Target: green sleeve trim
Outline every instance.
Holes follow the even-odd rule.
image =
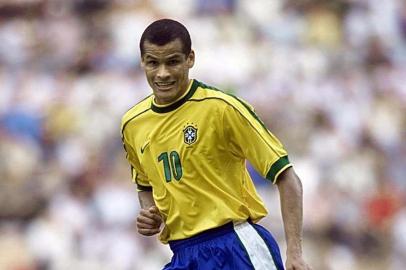
[[[150,186],[145,186],[138,184],[137,185],[137,190],[140,191],[152,191],[152,187]]]
[[[275,163],[273,163],[266,176],[266,178],[272,182],[273,183],[275,183],[279,174],[283,172],[287,168],[292,166],[288,158],[288,156],[282,156],[284,157],[280,157]]]
[[[131,170],[134,175],[135,172],[135,177],[133,179],[135,180],[132,180],[136,183],[137,187],[137,191],[152,191],[152,186],[148,186],[139,184],[138,180],[137,182],[138,174],[138,172],[137,174],[133,167],[132,166],[132,170]]]

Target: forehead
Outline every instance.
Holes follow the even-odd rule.
[[[143,46],[144,50],[144,57],[149,57],[160,58],[179,55],[179,54],[184,55],[183,51],[183,47],[181,42],[178,38],[166,44],[161,46],[154,44],[151,43],[147,40],[145,41]]]

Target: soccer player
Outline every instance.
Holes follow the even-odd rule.
[[[280,141],[268,130],[254,112],[251,106],[236,97],[228,95],[195,79],[189,79],[189,69],[194,66],[195,54],[191,47],[191,40],[187,29],[175,20],[163,19],[154,22],[146,28],[140,39],[141,64],[153,93],[130,109],[123,117],[121,129],[123,142],[132,171],[132,177],[137,186],[141,209],[137,221],[138,233],[148,236],[160,233],[160,241],[169,244],[174,254],[171,261],[163,269],[238,269],[284,269],[278,246],[271,233],[256,223],[268,213],[258,194],[246,169],[246,158],[265,177],[278,186],[287,244],[286,270],[309,269],[302,257],[302,186],[290,163],[287,153]]]

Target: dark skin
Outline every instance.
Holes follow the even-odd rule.
[[[144,52],[141,61],[141,65],[145,72],[146,78],[154,93],[156,103],[161,105],[170,104],[175,101],[187,91],[190,82],[189,75],[189,69],[193,67],[194,63],[194,53],[192,50],[187,56],[183,51],[183,45],[178,38],[162,46],[150,43],[148,40],[143,43]],[[162,219],[156,206],[153,199],[152,192],[143,191],[138,193],[141,209],[140,213],[137,219],[137,228],[139,233],[146,236],[150,236],[159,233],[161,230]]]
[[[189,55],[184,55],[181,40],[177,39],[162,46],[152,44],[147,41],[144,44],[144,52],[141,65],[145,72],[149,84],[153,90],[156,104],[171,104],[181,97],[187,90],[190,82],[189,77],[189,70],[194,64],[195,55],[192,50]],[[303,194],[302,185],[300,180],[291,166],[280,174],[276,183],[280,194],[281,208],[287,244],[287,251],[286,270],[310,270],[309,266],[305,263],[302,254],[302,229],[303,217],[302,206]],[[146,236],[151,236],[161,232],[163,220],[158,209],[155,205],[152,192],[146,191],[142,191],[137,194],[142,208],[137,219],[137,228],[139,233]]]
[[[154,93],[156,103],[162,105],[169,104],[175,101],[187,91],[190,82],[189,75],[189,69],[193,67],[194,63],[194,53],[192,50],[187,56],[183,51],[182,42],[178,38],[162,46],[155,45],[146,40],[144,43],[144,53],[142,57],[141,65],[145,72],[146,78]]]
[[[292,167],[290,167],[281,173],[277,180],[277,184],[280,196],[281,206],[281,210],[284,224],[285,236],[287,244],[287,249],[286,254],[287,258],[285,266],[287,270],[309,270],[310,268],[305,262],[302,255],[302,239],[303,207],[302,203],[303,199],[303,194],[302,183]]]
[[[139,233],[145,236],[151,236],[159,233],[161,230],[162,219],[158,209],[155,205],[152,194],[152,192],[144,191],[140,191],[142,192],[138,192],[139,201],[141,206],[141,209],[138,217],[137,218],[137,228]]]
[[[162,46],[150,43],[148,40],[143,43],[144,53],[141,58],[141,66],[145,72],[145,76],[154,94],[156,103],[161,105],[170,104],[175,101],[187,91],[190,82],[189,75],[189,69],[193,67],[195,58],[193,50],[187,56],[183,51],[183,45],[179,39],[176,39]],[[137,194],[142,208],[137,219],[137,229],[140,234],[148,236],[156,234],[161,231],[162,218],[157,207],[156,207],[152,196],[152,192],[142,191]]]

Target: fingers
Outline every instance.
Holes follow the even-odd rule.
[[[157,207],[155,206],[150,207],[149,210],[148,208],[149,212],[156,214],[159,214],[159,211]]]
[[[161,229],[160,228],[161,222],[162,224],[162,219],[156,206],[154,206],[148,209],[142,209],[139,214],[137,218],[137,228],[139,233],[146,236],[150,236],[159,233]]]
[[[162,222],[161,216],[158,214],[152,213],[147,210],[141,210],[137,219],[137,221],[138,221],[152,225],[157,224]]]
[[[307,265],[307,263],[301,258],[297,258],[292,260],[290,259],[288,259],[286,263],[286,270],[312,270],[312,268]]]
[[[146,236],[150,236],[160,233],[160,228],[150,229],[144,229],[138,228],[138,232],[143,235]]]
[[[286,270],[313,270],[306,264],[296,264],[294,263],[286,266]]]

